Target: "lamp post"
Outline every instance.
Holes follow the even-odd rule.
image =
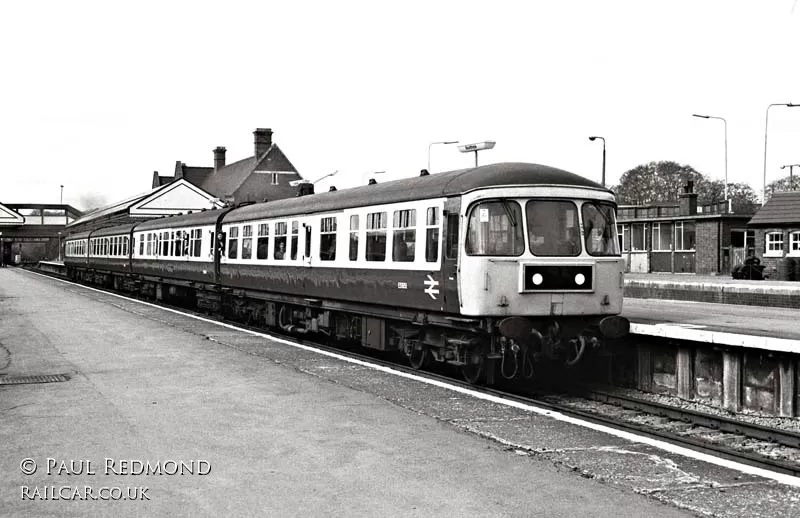
[[[603,155],[602,168],[601,185],[605,188],[606,166],[606,142],[604,137],[598,136],[590,136],[589,139],[590,141],[594,141],[597,139],[601,139],[603,142]]]
[[[63,191],[64,185],[60,185],[60,190],[61,188],[60,195],[60,204],[63,204]]]
[[[766,110],[765,121],[765,133],[764,156],[763,182],[762,197],[762,207],[766,202],[766,180],[767,158],[767,143],[768,121],[769,109],[773,106],[777,106],[796,107],[800,106],[799,104],[789,103],[775,103],[768,105]]]
[[[431,148],[433,145],[440,144],[448,145],[451,144],[455,144],[459,142],[460,141],[457,140],[453,141],[443,141],[431,142],[428,147],[428,152],[427,169],[430,173],[430,164]]]
[[[790,170],[789,179],[790,177],[789,184],[789,190],[794,190],[793,179],[793,167],[800,167],[800,164],[790,164],[788,165],[783,165],[780,167],[782,170],[788,167]]]
[[[464,153],[471,152],[475,152],[475,167],[478,167],[478,151],[492,149],[495,147],[496,143],[495,141],[484,141],[482,142],[458,146],[460,152]]]
[[[713,119],[722,120],[724,124],[725,162],[725,171],[724,194],[724,198],[727,202],[728,196],[728,162],[727,139],[727,122],[725,118],[721,117],[711,116],[707,115],[693,114],[693,117],[708,119]]]

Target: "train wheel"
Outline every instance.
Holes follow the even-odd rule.
[[[430,352],[427,346],[420,344],[413,348],[409,357],[409,362],[412,368],[416,370],[422,369],[428,366],[430,359]]]
[[[466,364],[461,367],[462,374],[467,382],[474,385],[480,383],[481,380],[484,374],[486,359],[484,353],[477,348],[470,348],[466,354]]]

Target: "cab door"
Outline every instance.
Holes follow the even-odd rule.
[[[460,273],[459,268],[459,252],[461,248],[461,235],[460,212],[461,202],[460,198],[450,198],[445,201],[443,213],[442,265],[441,276],[442,310],[449,313],[460,313],[459,284]]]

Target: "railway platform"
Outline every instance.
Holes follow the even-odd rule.
[[[723,516],[790,516],[800,512],[800,488],[742,471],[733,465],[716,464],[541,413],[525,411],[294,346],[288,343],[17,269],[0,270],[0,436],[0,505],[8,515],[232,515],[577,516],[688,516],[700,514]],[[94,491],[137,488],[135,501],[78,499],[63,487]],[[186,466],[188,473],[170,474],[176,466]],[[61,381],[46,377],[63,374]]]

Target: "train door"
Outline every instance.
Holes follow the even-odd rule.
[[[441,276],[442,310],[451,313],[460,313],[460,302],[458,293],[459,281],[459,265],[458,261],[460,246],[460,198],[450,198],[445,201],[443,216],[443,234],[442,244],[443,248]]]

